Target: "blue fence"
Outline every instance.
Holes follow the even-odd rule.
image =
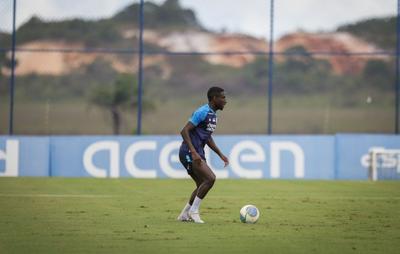
[[[149,130],[148,126],[151,126],[151,119],[157,116],[144,117],[142,107],[145,103],[142,97],[146,91],[151,89],[149,85],[152,81],[154,86],[163,84],[159,87],[151,88],[157,91],[160,87],[165,89],[165,80],[151,80],[145,74],[151,77],[158,76],[152,73],[152,69],[142,66],[146,59],[150,62],[151,57],[166,57],[170,62],[182,57],[189,62],[194,62],[190,57],[217,56],[250,56],[268,58],[264,65],[265,70],[258,70],[258,75],[266,77],[259,77],[262,87],[256,88],[259,95],[264,96],[266,104],[256,108],[264,112],[251,118],[259,120],[260,116],[266,119],[253,124],[263,126],[251,132],[265,134],[292,133],[329,134],[339,132],[362,132],[399,133],[399,114],[400,103],[399,96],[400,92],[399,71],[400,25],[397,23],[397,29],[393,29],[392,34],[396,35],[397,41],[392,50],[378,50],[371,52],[354,52],[335,50],[328,51],[310,50],[306,52],[296,51],[280,51],[274,47],[277,36],[274,30],[281,25],[281,19],[288,19],[292,17],[277,17],[275,12],[279,10],[279,4],[275,6],[279,1],[270,0],[265,2],[265,8],[259,11],[266,14],[265,24],[258,24],[265,29],[265,35],[269,37],[265,44],[266,50],[262,51],[257,50],[251,51],[232,50],[211,52],[203,51],[187,51],[181,52],[153,47],[149,44],[144,48],[144,38],[143,33],[152,28],[146,27],[146,17],[143,8],[147,1],[131,1],[140,4],[140,8],[130,15],[138,20],[132,19],[130,29],[135,31],[127,31],[133,35],[130,42],[117,43],[109,48],[103,45],[98,47],[85,45],[71,46],[47,46],[27,45],[17,40],[23,40],[17,36],[19,32],[15,22],[18,17],[18,10],[26,8],[30,3],[29,1],[8,0],[3,3],[3,13],[9,15],[7,30],[11,36],[5,40],[0,40],[0,53],[7,54],[6,73],[7,77],[1,85],[3,94],[0,115],[0,133],[5,134],[33,135],[42,134],[100,134],[109,133],[108,129],[99,129],[95,131],[90,126],[86,128],[79,126],[72,130],[64,128],[58,130],[55,126],[59,119],[55,119],[52,114],[57,115],[63,114],[68,115],[59,104],[54,103],[55,99],[45,93],[41,96],[48,98],[35,97],[35,87],[28,89],[25,94],[20,91],[20,95],[14,91],[20,81],[19,88],[26,86],[26,80],[35,80],[35,75],[15,74],[16,56],[21,55],[26,55],[30,53],[43,54],[62,53],[71,59],[75,58],[70,54],[87,54],[89,59],[92,53],[94,58],[95,53],[114,55],[126,55],[126,59],[135,57],[135,63],[130,64],[136,67],[129,70],[131,74],[138,75],[130,82],[137,84],[136,105],[132,110],[129,126],[123,133],[128,134],[137,134],[148,133],[167,134],[172,132],[168,128],[168,132]],[[356,112],[367,122],[375,121],[376,115],[386,114],[376,122],[386,123],[368,128],[364,122],[355,127],[357,120],[348,126],[334,125],[339,121],[347,122],[355,117],[346,115],[346,110],[338,112],[334,110],[336,101],[347,106],[354,107],[354,102],[342,102],[343,98],[331,98],[335,88],[346,83],[341,80],[337,81],[338,84],[330,84],[326,85],[333,91],[327,91],[326,103],[318,94],[320,104],[327,107],[320,112],[307,114],[316,117],[305,121],[313,121],[312,126],[307,125],[298,130],[294,128],[285,128],[281,126],[290,126],[284,121],[292,115],[281,108],[282,103],[277,105],[272,102],[279,96],[279,86],[286,82],[292,84],[290,80],[281,80],[283,75],[278,75],[282,70],[274,69],[278,58],[284,59],[292,57],[310,57],[328,57],[339,56],[345,58],[375,56],[385,58],[391,74],[395,74],[392,81],[389,77],[390,95],[389,102],[384,101],[372,92],[367,89],[368,94],[362,94],[359,101],[362,106],[362,112]],[[58,80],[53,80],[45,75],[46,82],[57,84],[62,82],[73,84],[83,79],[77,74],[69,79],[67,75]],[[34,108],[33,114],[41,116],[40,125],[32,120],[25,125],[26,118],[23,113],[25,108]],[[244,74],[234,78],[237,80],[243,78],[243,86],[250,87],[248,75]],[[34,107],[27,105],[21,106],[31,94]],[[388,108],[382,109],[382,105],[374,106],[377,113],[370,110],[376,100]],[[52,93],[55,98],[57,94],[50,86],[40,90],[48,89],[48,93]],[[170,78],[169,83],[182,83],[187,82]],[[79,89],[73,87],[71,92],[75,97],[75,101],[78,96],[74,92]],[[148,120],[147,129],[142,127],[142,122]],[[105,80],[99,74],[99,79],[106,83],[110,80]],[[23,127],[28,125],[36,126],[37,129]],[[362,87],[362,84],[357,84],[357,76],[352,82]],[[397,1],[397,13],[400,8],[400,1]],[[86,95],[89,91],[84,91],[80,96]],[[310,74],[304,71],[302,77]],[[346,93],[335,97],[345,97]],[[17,112],[20,104],[19,120]],[[297,94],[294,89],[290,94]],[[283,120],[276,117],[283,115]],[[299,122],[293,118],[292,123]],[[203,86],[200,91],[204,92],[205,88]],[[35,19],[31,19],[31,23],[35,23]],[[248,110],[254,112],[255,107]],[[241,129],[239,133],[247,133]],[[115,78],[110,74],[109,79]],[[89,84],[92,80],[84,81]],[[316,81],[320,86],[321,80]],[[314,109],[322,106],[316,105]],[[377,81],[377,86],[382,85]],[[343,115],[348,118],[343,120]],[[42,102],[39,106],[38,100]],[[234,131],[225,133],[236,133]],[[58,16],[53,19],[58,20]],[[244,71],[240,69],[238,73]],[[45,25],[47,23],[41,20]],[[309,97],[304,100],[308,101]],[[304,101],[300,101],[303,105]]]
[[[0,176],[33,176],[117,178],[122,177],[145,178],[188,178],[187,173],[179,162],[178,154],[181,138],[177,136],[148,136],[136,137],[122,136],[118,137],[110,136],[78,136],[40,137],[18,136],[0,136]],[[371,147],[382,147],[390,149],[400,149],[400,137],[392,135],[346,135],[324,136],[285,135],[281,136],[216,136],[215,141],[230,160],[230,165],[223,169],[223,164],[215,154],[207,150],[206,155],[209,164],[218,178],[287,179],[368,179],[369,156],[368,152]]]

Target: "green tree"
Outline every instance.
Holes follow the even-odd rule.
[[[394,70],[393,72],[390,68],[390,64],[380,60],[369,60],[365,66],[362,74],[364,82],[370,87],[372,87],[376,89],[380,89],[384,91],[389,91],[393,87],[395,75],[394,77]]]
[[[314,58],[312,54],[306,50],[303,46],[299,45],[285,50],[285,57],[283,61],[276,61],[274,68],[274,81],[275,85],[274,89],[279,93],[298,94],[298,93],[305,94],[310,94],[318,92],[323,92],[330,86],[332,79],[332,75],[330,63],[328,61]]]
[[[120,134],[120,129],[122,121],[122,114],[125,109],[129,107],[137,107],[137,97],[138,91],[136,83],[133,82],[134,76],[127,74],[120,74],[115,81],[115,82],[110,85],[106,86],[98,86],[93,89],[90,98],[90,102],[95,105],[106,110],[111,114],[113,133],[116,135]],[[144,99],[143,104],[148,107],[150,103]]]
[[[342,32],[348,32],[369,42],[371,42],[384,49],[392,50],[396,48],[396,28],[397,16],[390,16],[392,17],[376,18],[372,18],[363,20],[350,24],[343,25],[337,28],[337,31]]]

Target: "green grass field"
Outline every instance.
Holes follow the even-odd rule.
[[[0,178],[0,253],[206,253],[398,253],[400,246],[400,182],[334,181],[284,181],[262,180],[218,180],[201,207],[202,217],[207,224],[182,223],[175,220],[193,187],[191,180],[98,179],[28,178]],[[257,224],[242,224],[239,219],[239,208],[248,203],[255,204],[260,210],[261,216]]]

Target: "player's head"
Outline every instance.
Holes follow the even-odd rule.
[[[207,95],[209,103],[210,103],[218,110],[223,110],[224,107],[227,102],[226,103],[226,99],[224,89],[216,86],[209,88]]]

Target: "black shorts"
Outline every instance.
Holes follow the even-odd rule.
[[[179,153],[179,157],[180,161],[189,174],[191,174],[192,170],[192,156],[187,145],[183,143],[180,148]],[[204,151],[203,153],[198,151],[199,154],[202,159],[205,160]]]

